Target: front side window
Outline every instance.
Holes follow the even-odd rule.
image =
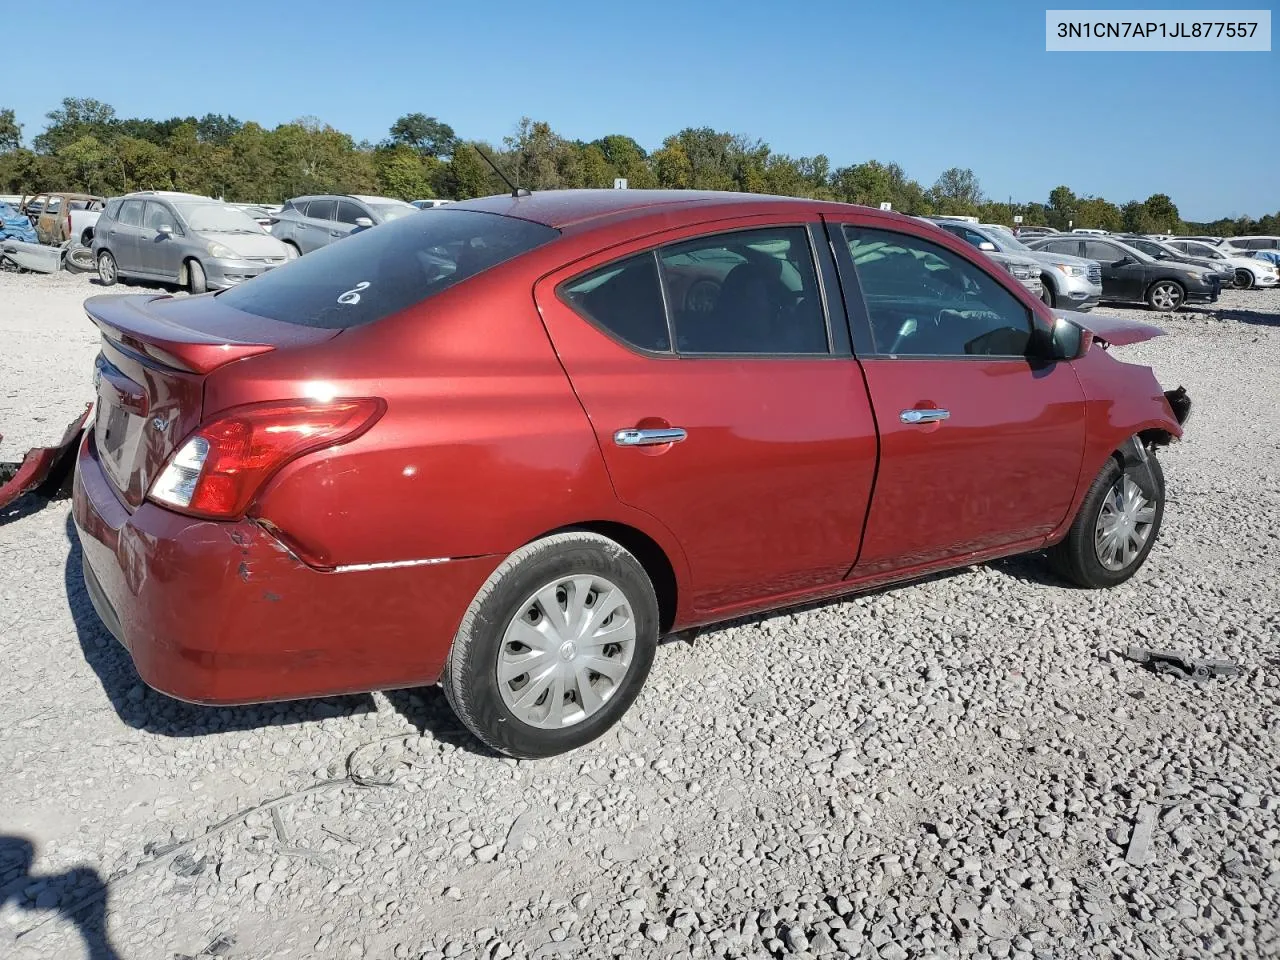
[[[310,327],[342,329],[368,324],[421,302],[466,279],[555,239],[560,231],[524,220],[469,210],[442,210],[431,216],[404,218],[376,229],[361,231],[217,295],[219,301],[251,314]]]
[[[1085,257],[1096,260],[1102,263],[1113,263],[1120,260],[1126,255],[1124,251],[1114,245],[1099,241],[1085,241]]]
[[[123,204],[120,210],[119,221],[122,225],[133,226],[137,227],[141,225],[143,210],[143,202],[138,200],[127,200]]]
[[[335,219],[340,222],[351,225],[355,225],[358,218],[363,217],[367,217],[367,215],[355,202],[347,200],[340,200],[337,205],[337,211]]]
[[[826,323],[807,231],[802,227],[780,227],[716,235],[670,245],[659,249],[665,297],[679,353],[801,355],[830,353]]]
[[[1032,329],[1030,312],[1019,299],[989,274],[950,251],[918,237],[891,231],[845,226],[845,237],[865,300],[877,353],[907,357],[1025,357]]]
[[[143,228],[159,232],[161,225],[167,225],[171,227],[174,225],[174,218],[170,211],[162,204],[155,201],[147,201],[143,222]]]

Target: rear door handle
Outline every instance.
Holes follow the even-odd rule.
[[[911,425],[936,422],[947,420],[950,416],[950,411],[943,409],[907,409],[900,412],[900,421]]]
[[[629,428],[616,431],[613,438],[616,445],[625,447],[636,446],[658,445],[683,441],[687,436],[687,431],[682,428],[674,427],[672,428],[650,429]]]

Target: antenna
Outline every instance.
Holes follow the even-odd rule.
[[[511,189],[511,197],[516,198],[524,196],[531,196],[531,192],[526,188],[518,188],[487,154],[477,146],[473,145],[473,147],[476,151]]]

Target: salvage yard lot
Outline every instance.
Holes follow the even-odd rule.
[[[1114,313],[1162,325],[1171,335],[1116,351],[1118,358],[1152,365],[1165,388],[1185,384],[1195,405],[1186,440],[1161,454],[1170,494],[1161,537],[1145,566],[1122,587],[1098,593],[1064,587],[1034,558],[1019,558],[800,612],[743,621],[662,646],[644,693],[618,727],[591,747],[550,760],[524,763],[491,756],[463,731],[435,689],[236,709],[192,708],[144,688],[125,653],[97,622],[80,580],[78,547],[65,502],[17,501],[0,524],[0,957],[81,957],[105,934],[116,957],[405,957],[805,956],[1180,957],[1276,955],[1280,940],[1280,291],[1228,291],[1218,304],[1163,317],[1132,309]],[[55,440],[88,400],[96,338],[79,304],[98,289],[86,277],[0,275],[0,460]],[[1202,684],[1151,672],[1116,655],[1128,643],[1238,661],[1243,675]]]

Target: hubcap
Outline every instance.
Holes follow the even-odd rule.
[[[1104,499],[1095,527],[1095,551],[1100,563],[1109,570],[1120,571],[1129,566],[1149,539],[1156,512],[1155,503],[1145,498],[1137,484],[1125,473],[1115,484]]]
[[[497,681],[504,704],[520,721],[543,729],[558,729],[576,725],[599,711],[620,688],[630,668],[635,650],[636,632],[634,614],[623,591],[607,579],[593,575],[578,575],[549,582],[526,599],[510,622],[502,639],[497,665]]]
[[[1162,284],[1156,288],[1153,294],[1153,299],[1157,307],[1164,309],[1171,309],[1177,305],[1180,299],[1177,288],[1166,284]]]
[[[104,280],[110,280],[114,275],[115,271],[114,264],[109,257],[104,256],[99,261],[99,270]]]

